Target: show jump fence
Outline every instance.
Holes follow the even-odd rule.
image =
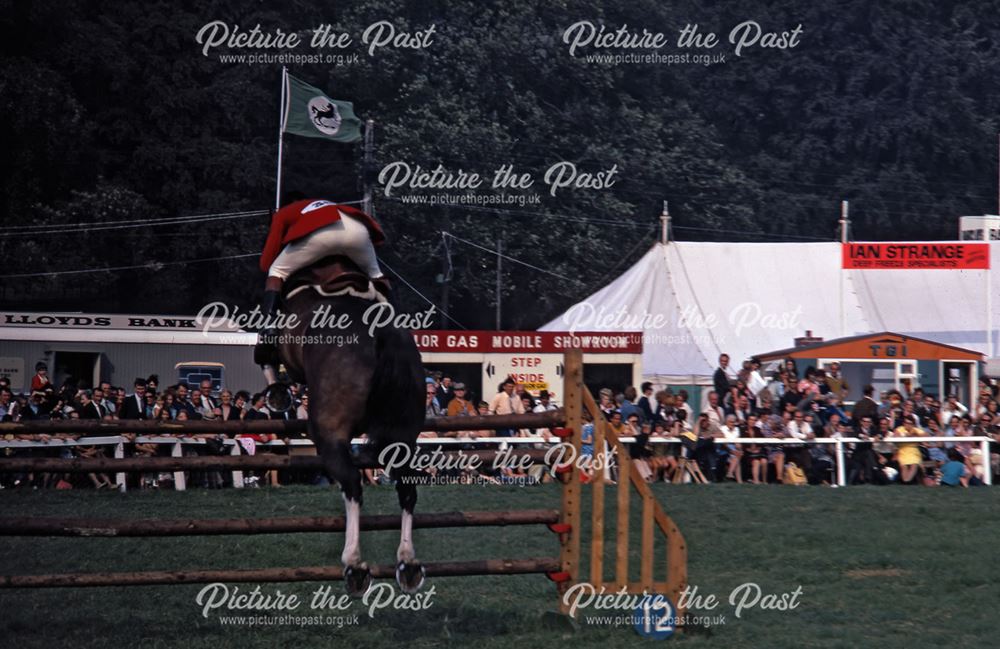
[[[545,573],[556,585],[561,596],[573,583],[588,582],[598,591],[665,594],[675,605],[687,582],[687,548],[681,532],[656,501],[648,485],[632,467],[622,440],[607,426],[593,398],[584,385],[582,354],[577,349],[565,355],[564,394],[565,410],[522,415],[428,419],[424,430],[449,431],[514,428],[548,428],[580,457],[584,409],[594,421],[596,450],[607,445],[620,460],[615,499],[617,512],[613,531],[606,535],[604,480],[596,479],[584,485],[577,461],[551,467],[562,483],[561,510],[536,510],[416,514],[415,528],[467,527],[544,524],[559,537],[559,557],[424,563],[427,577]],[[119,520],[76,518],[9,518],[0,520],[0,536],[146,537],[192,535],[259,534],[344,531],[343,517],[288,517],[267,519],[171,520]],[[201,570],[0,576],[0,588],[90,587],[231,582],[273,582],[343,580],[343,568],[334,566],[236,570]],[[0,471],[69,472],[97,472],[284,469],[288,468],[322,468],[316,456],[266,454],[250,456],[71,458],[0,458]],[[160,423],[136,422],[45,421],[0,425],[0,433],[44,433],[133,434],[180,433],[280,434],[305,430],[306,423],[293,421]],[[630,501],[637,493],[641,509],[637,562],[632,561]],[[363,516],[361,530],[398,530],[399,516]],[[546,450],[533,448],[503,451],[516,457],[528,456],[536,463],[543,461]],[[371,570],[375,578],[394,578],[395,565],[374,565]],[[586,486],[591,501],[589,526],[582,520]],[[465,451],[489,462],[499,451]],[[560,595],[559,610],[569,614],[569,605]],[[613,564],[614,577],[606,575],[606,563]],[[452,440],[432,439],[434,445]]]

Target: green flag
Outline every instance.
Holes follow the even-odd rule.
[[[352,103],[330,99],[321,91],[286,73],[287,86],[285,90],[286,99],[282,131],[302,136],[324,138],[340,142],[354,142],[361,139],[361,120],[355,116]]]

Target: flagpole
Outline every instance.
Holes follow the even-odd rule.
[[[374,142],[374,120],[368,119],[365,124],[364,143],[363,170],[364,194],[362,206],[364,212],[374,217],[372,177],[374,172],[372,168],[373,164]]]
[[[275,207],[276,211],[280,207],[282,182],[283,137],[285,118],[286,97],[287,87],[287,68],[282,65],[281,94],[281,102],[279,114],[279,132],[277,166]]]

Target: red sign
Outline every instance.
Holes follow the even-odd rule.
[[[588,353],[624,353],[637,354],[642,352],[642,333],[578,332],[574,334],[562,332],[417,330],[412,333],[421,352],[476,352],[480,353],[503,352],[519,352],[560,353],[572,349],[579,349]]]
[[[914,242],[912,243],[847,243],[842,246],[843,268],[864,270],[921,269],[985,270],[990,268],[990,258],[989,243],[958,243]]]

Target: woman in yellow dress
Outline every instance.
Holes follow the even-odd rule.
[[[918,443],[902,443],[897,445],[896,458],[900,468],[900,483],[909,483],[914,479],[921,467],[923,461],[923,457]],[[918,426],[915,415],[910,415],[905,418],[902,425],[894,430],[892,437],[915,437],[926,436],[926,432]]]

